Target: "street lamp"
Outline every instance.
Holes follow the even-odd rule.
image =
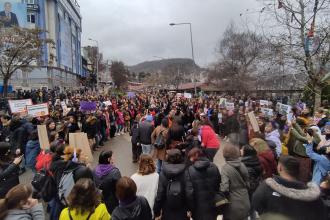
[[[168,24],[171,26],[182,25],[189,25],[190,29],[190,35],[191,49],[193,64],[193,79],[195,95],[197,95],[196,80],[196,73],[194,69],[195,62],[194,55],[193,39],[192,32],[192,24],[187,22],[188,23],[172,23]]]
[[[98,89],[99,85],[99,78],[98,80],[99,74],[99,45],[98,41],[91,38],[87,39],[94,42],[96,42],[97,47],[97,51],[96,58],[97,59],[96,62],[96,75],[97,83],[96,81],[97,85],[96,85]]]

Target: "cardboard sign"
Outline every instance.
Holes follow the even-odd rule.
[[[33,117],[40,117],[49,115],[48,103],[41,103],[43,104],[32,105],[28,105],[27,107],[27,111],[28,115],[32,116]]]
[[[260,130],[257,119],[256,118],[254,114],[254,112],[249,112],[248,114],[249,120],[254,131],[255,132],[259,132]]]
[[[273,109],[265,108],[261,108],[261,112],[267,117],[271,117],[275,114],[273,114]]]
[[[11,112],[11,113],[15,114],[16,113],[25,113],[27,111],[26,108],[27,105],[31,105],[33,104],[31,99],[24,99],[20,100],[8,100],[9,105]]]
[[[49,142],[48,135],[46,127],[46,125],[38,125],[37,128],[39,141],[41,149],[46,150],[50,148],[50,144]]]
[[[69,142],[70,146],[76,148],[76,149],[79,148],[82,150],[82,157],[86,157],[87,161],[90,163],[94,162],[93,161],[93,157],[90,146],[88,141],[87,134],[85,133],[79,132],[81,133],[69,133]]]
[[[261,100],[259,102],[261,107],[262,106],[268,106],[269,104],[270,103],[266,100]]]
[[[81,101],[80,104],[80,110],[83,111],[95,111],[97,106],[96,103],[97,102],[93,102]]]
[[[192,94],[190,93],[184,93],[184,98],[192,99],[190,98],[192,98]]]
[[[226,102],[226,109],[229,110],[234,110],[235,108],[235,104],[233,103]]]

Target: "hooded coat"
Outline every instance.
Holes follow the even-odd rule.
[[[265,179],[273,176],[277,171],[277,166],[275,158],[272,150],[270,149],[269,149],[263,152],[259,153],[258,152],[258,157],[262,167],[263,171],[263,178]]]
[[[185,172],[185,178],[186,182],[185,189],[188,208],[192,213],[192,218],[195,220],[216,220],[216,211],[214,207],[214,203],[215,195],[219,190],[221,179],[220,173],[216,165],[211,162],[206,158],[200,158],[192,164]]]
[[[327,220],[326,209],[320,197],[320,190],[318,186],[314,183],[310,183],[307,185],[301,182],[293,181],[289,181],[277,176],[273,178],[268,178],[260,185],[256,191],[253,196],[253,206],[260,215],[267,214],[279,214],[288,219],[293,220]]]
[[[184,177],[184,172],[186,167],[185,164],[171,164],[164,162],[162,166],[162,170],[160,174],[158,187],[157,194],[155,201],[154,208],[153,207],[155,217],[160,216],[162,209],[162,220],[171,220],[178,219],[183,220],[187,219],[187,207],[185,201],[184,190],[185,186]],[[182,205],[173,209],[170,205],[167,200],[167,191],[168,185],[170,180],[176,181],[180,181],[183,195],[183,200]]]
[[[111,218],[113,220],[150,220],[152,219],[152,215],[150,207],[147,200],[143,197],[136,197],[136,198],[132,203],[126,204],[121,204],[117,207],[116,207],[112,213]]]
[[[249,186],[248,175],[248,171],[244,164],[238,159],[237,160],[227,161],[225,165],[221,168],[221,177],[222,181],[220,185],[221,191],[228,195],[228,199],[230,203],[227,206],[223,215],[225,220],[242,220],[247,218],[249,214],[250,207],[250,203],[248,190]]]
[[[262,167],[259,160],[257,156],[249,155],[251,156],[245,156],[241,158],[241,162],[245,165],[248,171],[249,177],[249,182],[250,186],[249,190],[250,194],[254,192],[259,185],[262,179]]]

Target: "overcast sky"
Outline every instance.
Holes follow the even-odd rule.
[[[133,65],[144,61],[158,59],[153,56],[168,58],[191,58],[191,50],[190,43],[189,26],[168,26],[172,22],[191,22],[193,25],[193,37],[196,63],[201,66],[205,66],[216,59],[214,51],[217,43],[228,24],[232,21],[236,23],[245,23],[246,19],[251,20],[254,15],[246,13],[247,8],[250,11],[259,9],[260,7],[256,0],[79,0],[82,17],[82,46],[93,45],[93,42],[87,41],[88,37],[99,41],[100,46],[100,50],[104,55],[105,59],[114,60],[121,60],[128,65]],[[243,16],[239,15],[243,12]]]

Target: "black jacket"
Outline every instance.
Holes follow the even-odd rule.
[[[281,215],[291,220],[327,220],[326,209],[320,197],[320,190],[318,186],[311,183],[306,186],[303,182],[296,182],[288,181],[280,177],[276,176],[273,178],[269,178],[264,181],[257,189],[253,196],[253,206],[260,215],[273,213],[274,214]]]
[[[171,220],[178,219],[182,220],[187,219],[187,213],[188,209],[186,205],[184,191],[185,188],[184,173],[186,167],[185,164],[170,164],[166,162],[163,162],[162,169],[160,174],[158,188],[154,206],[153,211],[154,209],[154,216],[156,217],[160,216],[162,209],[162,220]],[[182,205],[173,209],[168,203],[166,198],[168,185],[169,180],[180,181],[183,193],[182,198]]]
[[[186,184],[185,189],[188,208],[192,213],[194,220],[216,220],[216,213],[214,207],[214,201],[215,193],[219,191],[220,186],[221,178],[219,171],[215,164],[214,164],[205,158],[201,158],[196,161],[186,170],[185,175]]]
[[[10,138],[11,150],[12,154],[13,152],[14,154],[17,149],[20,149],[23,154],[25,151],[26,144],[28,140],[28,136],[29,136],[28,132],[21,123],[20,125],[11,127],[11,134]]]
[[[130,134],[131,136],[131,140],[132,144],[137,144],[139,141],[139,123],[135,121],[134,122],[131,128]]]
[[[262,168],[259,160],[257,156],[245,156],[241,158],[241,162],[245,165],[248,171],[249,177],[249,183],[250,187],[249,188],[249,192],[252,193],[256,190],[260,183],[262,179]]]
[[[120,205],[113,210],[111,217],[112,220],[150,220],[152,219],[152,215],[150,207],[146,198],[137,196],[139,197],[136,197],[135,201],[127,205]]]
[[[19,166],[16,166],[18,165],[11,163],[13,164],[3,165],[0,168],[0,198],[4,198],[6,194],[10,189],[19,184]]]
[[[150,122],[144,121],[139,124],[138,132],[138,136],[141,143],[142,144],[146,145],[150,145],[151,143],[151,135],[153,131],[154,127],[153,126]]]
[[[94,178],[96,186],[102,191],[103,199],[104,203],[105,203],[110,214],[112,213],[115,208],[116,207],[117,207],[119,203],[117,198],[116,195],[116,185],[117,181],[121,178],[121,174],[118,168],[117,167],[113,167],[111,171],[106,175],[102,176],[98,176],[94,171]]]

